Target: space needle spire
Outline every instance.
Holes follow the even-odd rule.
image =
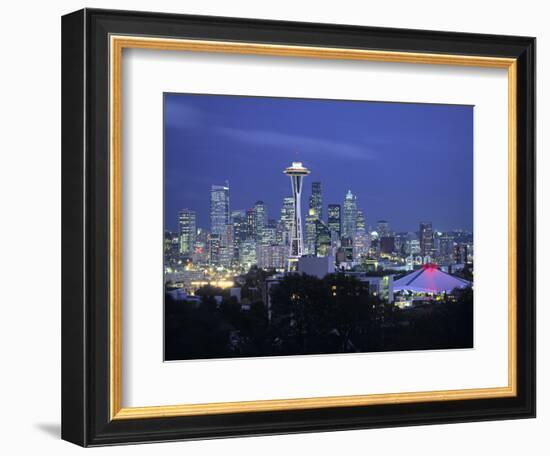
[[[301,193],[303,185],[303,178],[311,172],[303,166],[301,162],[293,162],[291,166],[285,169],[283,173],[290,177],[291,182],[294,206],[294,211],[291,229],[290,247],[287,270],[290,271],[296,271],[298,259],[303,255],[303,242],[301,218]]]

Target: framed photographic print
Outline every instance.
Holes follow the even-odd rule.
[[[535,417],[535,92],[535,38],[86,9],[62,17],[63,194],[62,438],[82,446]]]

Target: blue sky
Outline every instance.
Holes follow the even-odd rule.
[[[209,229],[209,190],[211,185],[230,181],[231,210],[251,208],[258,199],[267,203],[270,218],[278,218],[283,197],[290,195],[290,180],[282,172],[293,161],[301,161],[312,171],[305,181],[302,199],[306,208],[313,181],[321,181],[325,211],[328,203],[342,203],[348,188],[357,195],[358,205],[364,211],[368,225],[374,226],[379,219],[389,220],[392,228],[399,231],[416,231],[420,220],[432,221],[437,230],[473,229],[473,106],[345,101],[187,94],[164,94],[165,144],[165,229],[176,230],[178,209],[187,208],[197,211],[198,226]]]

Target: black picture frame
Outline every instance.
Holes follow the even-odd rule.
[[[63,16],[62,24],[62,438],[84,447],[129,443],[371,428],[535,417],[535,38],[259,20],[90,9],[85,9]],[[505,57],[517,59],[517,317],[517,396],[504,398],[460,400],[227,414],[118,420],[110,420],[109,280],[109,36],[113,34],[246,42],[459,55]]]

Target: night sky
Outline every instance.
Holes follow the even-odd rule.
[[[433,221],[434,230],[473,229],[473,106],[367,102],[182,94],[165,94],[164,102],[165,142],[165,228],[177,231],[177,213],[182,207],[197,211],[197,226],[209,229],[209,186],[229,181],[231,210],[250,208],[259,199],[267,204],[270,218],[278,219],[283,197],[290,196],[290,180],[282,171],[294,161],[301,161],[312,172],[305,180],[302,202],[305,214],[313,180],[322,184],[325,219],[327,203],[342,203],[348,188],[357,195],[358,207],[364,211],[367,225],[375,226],[378,219],[388,220],[392,229],[399,231],[417,231],[419,220]]]

